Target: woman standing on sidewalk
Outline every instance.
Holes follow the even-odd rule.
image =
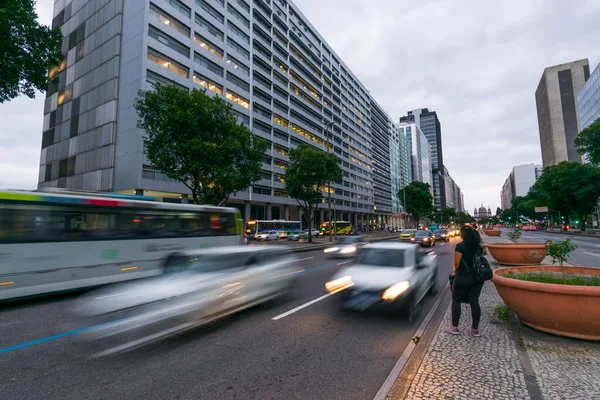
[[[481,315],[481,309],[479,303],[479,299],[483,285],[483,283],[477,283],[467,269],[472,267],[473,259],[476,253],[481,251],[481,241],[476,231],[470,226],[465,225],[461,229],[461,237],[463,241],[457,244],[455,249],[453,270],[454,274],[454,278],[452,288],[452,325],[445,330],[452,334],[459,334],[458,326],[461,314],[461,302],[469,302],[471,309],[472,323],[472,327],[471,331],[474,336],[479,337],[480,332],[478,327]]]

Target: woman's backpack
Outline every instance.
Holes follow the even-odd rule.
[[[481,246],[473,257],[472,266],[469,266],[464,260],[460,260],[464,263],[466,269],[473,278],[474,278],[475,282],[480,283],[492,279],[493,275],[491,267],[488,261],[484,255]]]

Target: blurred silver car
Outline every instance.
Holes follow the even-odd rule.
[[[356,256],[361,249],[366,246],[371,244],[362,236],[345,236],[338,239],[337,243],[323,250],[331,257],[352,257]]]
[[[417,245],[402,243],[375,243],[362,251],[355,264],[340,269],[326,284],[327,291],[331,293],[341,292],[341,298],[344,302],[345,307],[362,311],[372,307],[394,304],[407,309],[409,313],[409,319],[412,321],[418,317],[421,301],[428,292],[437,293],[437,262],[435,253],[431,250],[422,250]]]
[[[299,269],[295,267],[296,257],[288,249],[282,248],[235,246],[228,246],[212,249],[188,251],[173,254],[164,261],[162,276],[120,284],[90,292],[79,301],[76,311],[79,315],[105,320],[109,318],[113,321],[86,332],[86,338],[103,348],[99,355],[106,355],[131,349],[272,299],[288,291],[293,285]]]

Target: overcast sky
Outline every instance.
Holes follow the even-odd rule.
[[[428,108],[436,111],[441,122],[444,163],[464,194],[466,210],[471,212],[482,203],[494,211],[500,204],[500,189],[514,164],[541,163],[541,157],[534,92],[545,67],[584,58],[589,58],[591,71],[600,61],[600,23],[600,1],[596,0],[505,0],[501,1],[475,0],[424,0],[419,2],[402,0],[295,0],[296,4],[371,93],[376,100],[395,121],[414,108]],[[33,100],[22,97],[0,106],[0,188],[35,188],[37,184],[43,113],[43,94]],[[51,24],[53,0],[38,0],[37,9],[41,23]]]

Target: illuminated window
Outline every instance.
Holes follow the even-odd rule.
[[[312,94],[315,98],[320,99],[321,97],[320,93],[303,79],[292,71],[290,71],[290,76],[297,82],[306,90]]]
[[[61,89],[58,93],[57,103],[58,105],[59,106],[63,104],[65,99],[65,89]]]
[[[224,58],[223,54],[223,50],[211,43],[211,42],[196,34],[194,37],[194,41],[201,47],[211,53],[222,59]]]
[[[288,156],[288,149],[285,148],[281,146],[277,145],[275,145],[274,148],[274,152],[275,152],[281,155]]]
[[[278,57],[274,56],[273,55],[273,60],[276,66],[278,66],[280,70],[281,70],[287,74],[288,70],[288,68]]]
[[[237,94],[229,89],[227,89],[226,98],[234,103],[235,103],[245,108],[249,108],[249,100],[248,100]]]
[[[322,145],[324,144],[324,141],[320,138],[316,136],[308,131],[292,123],[291,125],[290,123],[290,129],[294,132],[303,137],[317,144]],[[332,149],[333,147],[330,143],[328,149]]]
[[[163,67],[168,69],[184,77],[189,78],[189,69],[164,55],[155,51],[154,49],[148,48],[147,58]]]
[[[150,4],[150,14],[159,19],[159,21],[182,34],[189,38],[190,34],[190,28],[186,26],[153,4]]]
[[[288,163],[282,160],[276,159],[274,159],[274,164],[273,162],[274,167],[276,167],[282,169],[286,169],[288,165]]]
[[[217,83],[197,73],[194,73],[193,80],[195,83],[199,85],[220,95],[224,94],[223,93],[223,87]]]
[[[55,77],[55,76],[66,68],[66,62],[67,64],[66,58],[62,60],[60,64],[56,66],[51,69],[50,70],[48,74],[49,78],[51,78]]]
[[[276,114],[273,114],[273,121],[282,126],[286,128],[289,126],[289,122],[285,119],[281,117]]]
[[[228,54],[227,57],[227,63],[237,70],[243,72],[245,75],[250,76],[249,72],[250,72],[249,68]]]

